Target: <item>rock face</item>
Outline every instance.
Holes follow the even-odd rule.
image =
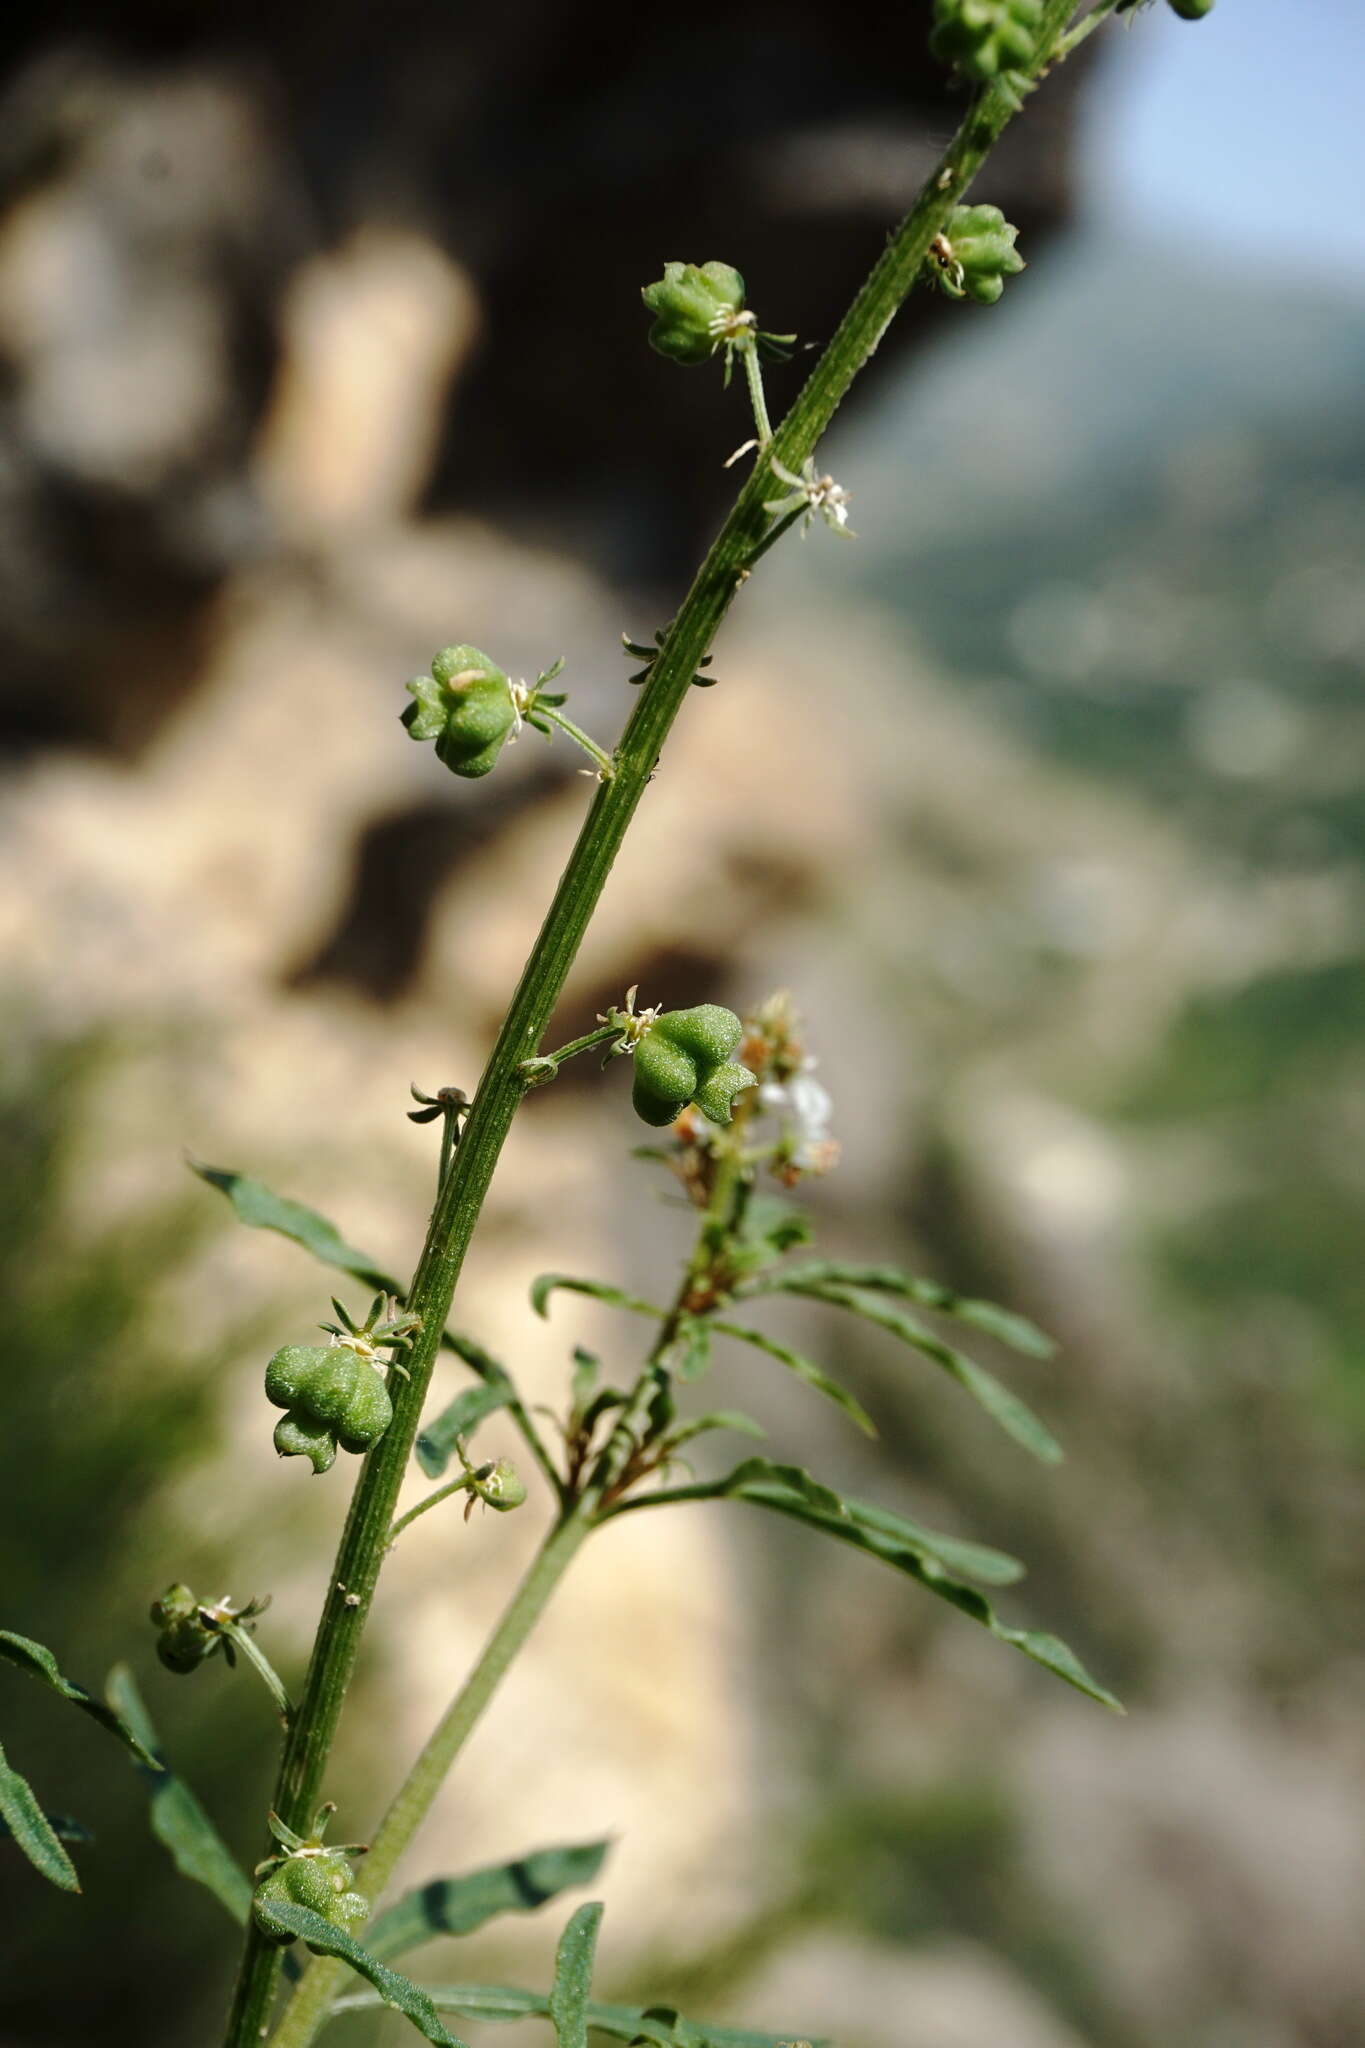
[[[649,355],[637,289],[665,257],[734,257],[774,324],[823,336],[952,114],[913,11],[696,12],[657,30],[614,8],[405,9],[403,27],[363,7],[233,10],[232,27],[188,28],[136,4],[94,45],[75,35],[20,54],[0,121],[12,201],[0,235],[0,323],[9,447],[0,476],[0,716],[25,753],[0,788],[0,941],[13,1046],[4,1133],[45,1118],[45,1173],[17,1149],[0,1197],[33,1213],[10,1292],[42,1327],[44,1369],[16,1379],[0,1456],[0,1583],[36,1632],[53,1599],[83,1676],[135,1643],[149,1588],[176,1574],[276,1593],[270,1627],[297,1668],[341,1497],[274,1459],[260,1367],[324,1317],[330,1282],[285,1244],[228,1227],[207,1191],[176,1195],[182,1150],[263,1174],[401,1269],[419,1239],[434,1172],[432,1133],[406,1123],[407,1083],[471,1085],[588,795],[563,749],[526,733],[485,785],[460,786],[402,733],[403,680],[466,638],[528,676],[564,652],[576,717],[609,737],[631,701],[615,645],[666,616],[684,557],[730,487],[719,465],[745,431],[740,395]],[[1261,884],[1170,807],[1037,744],[998,640],[1070,705],[1102,703],[1115,663],[1181,631],[1151,578],[1103,603],[1027,574],[1013,624],[989,641],[996,565],[1074,481],[1037,463],[1067,446],[1081,371],[1131,389],[1077,321],[1078,358],[1057,390],[1028,359],[1036,405],[973,440],[941,382],[910,474],[890,411],[848,443],[860,550],[794,542],[739,606],[716,658],[722,686],[688,705],[565,994],[563,1038],[639,979],[648,1001],[747,1003],[788,983],[808,1014],[846,1163],[818,1197],[828,1244],[1009,1297],[1064,1337],[1061,1363],[1029,1391],[1074,1455],[1044,1483],[874,1337],[840,1359],[884,1424],[874,1452],[753,1368],[722,1367],[716,1390],[836,1483],[1038,1557],[1039,1584],[1013,1613],[1072,1635],[1138,1711],[1105,1721],[867,1562],[768,1539],[712,1509],[624,1523],[589,1552],[444,1798],[409,1872],[414,1879],[611,1831],[604,1991],[670,1956],[680,2003],[712,2017],[835,2034],[843,2048],[1146,2048],[1155,2041],[1282,2048],[1360,2038],[1362,1867],[1340,1788],[1360,1769],[1359,1672],[1348,1657],[1360,1514],[1309,1370],[1321,1327],[1269,1277],[1235,1322],[1178,1326],[1140,1251],[1151,1215],[1198,1221],[1250,1173],[1219,1125],[1148,1139],[1108,1112],[1190,1003],[1249,972],[1336,961],[1359,929],[1359,880],[1344,863]],[[533,1319],[526,1283],[548,1265],[650,1287],[682,1254],[680,1219],[647,1198],[625,1086],[584,1064],[527,1102],[461,1288],[460,1320],[547,1401],[561,1400],[575,1340],[624,1373],[635,1355],[619,1325],[578,1301]],[[536,1539],[544,1500],[513,1516],[415,1524],[395,1557],[334,1788],[356,1833],[469,1664]],[[211,2040],[221,1951],[131,1829],[127,1800],[81,1784],[69,1801],[146,1890],[98,1898],[102,1933],[55,2017],[49,1987],[70,1964],[70,1924],[16,1889],[37,1960],[2,2024],[18,2039],[95,2041],[111,2010],[130,2039]],[[165,1737],[248,1858],[265,1792],[262,1731],[210,1677],[153,1701]],[[990,184],[1026,236],[1063,208],[1068,109],[1051,88]],[[432,1971],[544,1983],[555,1929],[520,1921]],[[1352,661],[1344,568],[1295,597],[1295,644],[1337,619],[1332,662]],[[1345,1054],[1298,1120],[1358,1161]],[[1193,727],[1246,780],[1245,685]],[[89,1415],[66,1480],[44,1459],[54,1389]],[[1131,310],[1131,349],[1167,360],[1172,329]],[[1313,758],[1345,789],[1351,753],[1334,727]],[[876,374],[949,308],[914,307]],[[977,599],[983,476],[999,514]],[[172,2039],[147,1931],[184,2017]],[[1223,629],[1189,601],[1200,661]],[[89,1577],[91,1502],[101,1510],[100,1582]]]
[[[242,567],[339,531],[381,525],[423,495],[430,508],[481,512],[637,580],[678,579],[727,497],[723,458],[747,430],[741,392],[718,409],[709,372],[679,373],[641,347],[640,289],[667,256],[735,251],[776,327],[826,337],[955,111],[914,10],[788,8],[735,23],[729,9],[708,3],[665,25],[622,5],[522,5],[481,15],[419,0],[396,23],[356,4],[327,10],[325,34],[305,10],[240,8],[195,26],[152,4],[120,8],[117,29],[78,8],[19,37],[0,111],[8,210],[0,236],[0,326],[8,452],[0,477],[0,716],[11,736],[136,748],[194,684],[213,648],[215,598]],[[1052,222],[1064,207],[1070,80],[1060,80],[1043,115],[1001,153],[994,188],[1027,230]],[[878,357],[878,377],[926,317],[916,305]],[[800,359],[775,385],[795,389]]]

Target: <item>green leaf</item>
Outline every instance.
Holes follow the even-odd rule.
[[[416,1440],[414,1456],[427,1477],[436,1478],[444,1473],[455,1450],[457,1440],[470,1436],[481,1421],[509,1404],[516,1397],[511,1383],[500,1385],[485,1380],[461,1391],[434,1420],[422,1429]]]
[[[643,2039],[662,2048],[682,2048],[683,2042],[702,2044],[702,2048],[797,2048],[800,2042],[811,2048],[834,2048],[828,2039],[721,2026],[708,2023],[689,2023],[667,2008],[645,2008],[589,2001],[584,2010],[588,2029],[628,2043]],[[545,1995],[508,1986],[457,1984],[430,1988],[431,2001],[440,2010],[468,2020],[494,2022],[531,2017],[550,2018],[550,2001]],[[331,2009],[335,2012],[373,2010],[380,2002],[370,1993],[342,1996]]]
[[[1093,1679],[1069,1647],[1052,1635],[1012,1628],[1000,1621],[985,1596],[953,1574],[965,1569],[963,1558],[976,1566],[975,1575],[995,1583],[1006,1583],[1018,1573],[1015,1561],[999,1553],[938,1536],[890,1512],[841,1497],[799,1469],[753,1457],[719,1480],[635,1497],[610,1510],[604,1520],[652,1505],[732,1497],[787,1515],[891,1565],[986,1628],[997,1639],[1019,1651],[1101,1704],[1122,1712],[1120,1702]]]
[[[963,1296],[938,1282],[908,1275],[894,1267],[830,1261],[813,1261],[803,1265],[765,1275],[739,1290],[746,1296],[779,1292],[812,1293],[830,1284],[902,1296],[927,1309],[950,1316],[989,1335],[1014,1350],[1043,1360],[1055,1354],[1056,1343],[1025,1317],[986,1301]]]
[[[78,1893],[81,1889],[77,1872],[60,1839],[53,1823],[44,1812],[30,1784],[8,1764],[4,1751],[0,1746],[0,1818],[6,1832],[41,1875],[62,1890]]]
[[[70,1816],[44,1811],[44,1818],[60,1841],[81,1844],[93,1843],[95,1838],[94,1832]],[[12,1831],[7,1824],[0,1818],[0,1840],[13,1838]]]
[[[603,1840],[539,1851],[509,1863],[483,1868],[459,1877],[434,1880],[409,1893],[375,1918],[367,1931],[368,1945],[374,1955],[386,1961],[440,1935],[468,1935],[501,1913],[531,1913],[565,1889],[591,1882],[600,1870],[611,1843]]]
[[[866,1503],[847,1501],[846,1505],[857,1526],[869,1535],[882,1535],[892,1543],[919,1549],[928,1556],[977,1583],[999,1586],[1014,1584],[1025,1576],[1026,1569],[1021,1561],[994,1548],[943,1534],[898,1514]]]
[[[329,1220],[305,1205],[277,1195],[263,1183],[231,1170],[215,1168],[190,1160],[192,1171],[227,1195],[240,1221],[250,1226],[274,1231],[301,1245],[324,1264],[354,1275],[401,1303],[406,1299],[401,1283],[371,1260],[369,1255],[349,1245]],[[462,1357],[483,1378],[507,1377],[502,1367],[471,1339],[447,1330],[441,1334],[441,1345]]]
[[[764,1486],[771,1486],[783,1494],[793,1496],[818,1517],[842,1520],[849,1516],[848,1505],[835,1490],[825,1486],[802,1468],[788,1464],[779,1464],[764,1458],[756,1457],[744,1461],[721,1481],[716,1483],[722,1493],[754,1498]]]
[[[567,1923],[557,1948],[555,1978],[549,2002],[549,2014],[555,2029],[557,2048],[588,2048],[587,2008],[597,1940],[603,1909],[600,1903],[593,1902],[580,1907]]]
[[[239,1220],[250,1227],[270,1230],[293,1240],[326,1265],[351,1274],[383,1292],[401,1296],[403,1290],[363,1252],[348,1244],[329,1220],[304,1204],[276,1195],[265,1183],[236,1171],[218,1168],[190,1159],[189,1164],[195,1173],[227,1196]]]
[[[765,1334],[745,1326],[717,1320],[711,1326],[716,1334],[727,1335],[756,1347],[780,1362],[804,1382],[833,1401],[871,1438],[877,1435],[876,1427],[859,1402],[820,1368],[792,1348]]]
[[[656,1320],[663,1320],[666,1312],[607,1283],[554,1272],[540,1274],[531,1285],[530,1298],[534,1312],[547,1319],[550,1296],[556,1291],[568,1291],[584,1295]]]
[[[148,1753],[157,1758],[153,1768],[139,1762],[135,1766],[150,1788],[149,1817],[153,1834],[169,1852],[178,1872],[207,1888],[240,1927],[248,1922],[253,1887],[204,1809],[186,1783],[171,1771],[161,1754],[157,1735],[128,1666],[119,1664],[108,1674],[107,1696]]]
[[[434,2048],[464,2048],[464,2044],[447,2031],[428,1992],[378,1960],[343,1930],[334,1926],[319,1913],[291,1901],[275,1899],[256,1902],[258,1917],[274,1931],[301,1937],[316,1951],[342,1961],[372,1984],[384,2003],[404,2015]]]
[[[900,1339],[947,1371],[1014,1440],[1044,1463],[1055,1464],[1063,1459],[1061,1446],[1038,1417],[993,1375],[941,1339],[909,1314],[871,1296],[843,1287],[823,1284],[819,1289],[802,1290],[823,1302],[848,1310]]]
[[[112,1733],[151,1769],[159,1769],[157,1761],[117,1712],[79,1685],[63,1676],[51,1651],[30,1638],[0,1628],[0,1656],[36,1677]]]

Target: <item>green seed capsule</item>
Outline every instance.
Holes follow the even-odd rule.
[[[327,1472],[335,1461],[337,1450],[337,1439],[326,1425],[303,1420],[291,1413],[281,1418],[273,1433],[273,1442],[279,1456],[303,1455],[309,1458],[315,1475]]]
[[[987,204],[956,207],[932,247],[929,260],[932,274],[943,291],[953,298],[969,297],[980,303],[993,304],[1002,296],[1005,277],[1018,274],[1026,267],[1014,246],[1018,230],[1006,221],[999,207]]]
[[[481,650],[464,644],[443,649],[433,660],[431,674],[414,679],[407,687],[415,700],[401,716],[410,736],[417,741],[434,740],[438,758],[462,778],[479,778],[491,771],[509,734],[514,729],[517,715],[508,678]]]
[[[739,1018],[719,1005],[707,1005],[661,1014],[641,1036],[635,1048],[634,1107],[644,1122],[657,1126],[669,1124],[690,1101],[713,1123],[729,1123],[734,1095],[754,1084],[754,1074],[731,1057],[743,1033]]]
[[[271,1903],[291,1903],[314,1911],[334,1926],[349,1933],[364,1921],[370,1909],[364,1897],[350,1889],[354,1879],[354,1870],[341,1850],[320,1851],[308,1845],[301,1851],[285,1856],[257,1885],[253,1901],[254,1915],[266,1941],[275,1946],[285,1946],[295,1938],[292,1933],[279,1931],[268,1915]],[[315,1954],[322,1952],[308,1944]]]
[[[1042,0],[935,0],[935,24],[929,41],[932,52],[944,62],[954,66],[964,75],[985,84],[1009,70],[1028,67],[1037,56],[1038,33],[1043,15]]]
[[[641,290],[645,307],[656,316],[647,339],[656,351],[679,363],[694,364],[706,361],[725,340],[732,337],[744,307],[744,282],[737,270],[722,262],[712,261],[700,266],[674,261],[665,264],[664,278]]]
[[[392,1420],[392,1404],[379,1369],[349,1345],[330,1346],[286,1346],[273,1356],[266,1370],[265,1392],[272,1403],[289,1411],[274,1430],[274,1445],[281,1456],[302,1455],[308,1457],[316,1474],[328,1470],[334,1461],[338,1445],[355,1454],[366,1452],[384,1434]]]

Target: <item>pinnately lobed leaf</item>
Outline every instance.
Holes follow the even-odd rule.
[[[274,1193],[265,1183],[229,1169],[221,1169],[190,1160],[191,1168],[198,1176],[228,1196],[238,1220],[250,1227],[276,1232],[301,1246],[326,1266],[355,1276],[401,1303],[405,1296],[400,1282],[360,1250],[350,1246],[330,1220],[308,1206]],[[441,1345],[463,1357],[483,1377],[490,1376],[485,1367],[502,1372],[474,1342],[448,1330],[442,1332]]]
[[[77,1872],[59,1837],[51,1818],[45,1814],[30,1784],[8,1764],[4,1751],[0,1746],[0,1816],[6,1832],[38,1872],[59,1888],[73,1893],[81,1890]]]
[[[1055,1464],[1063,1459],[1061,1446],[1037,1416],[992,1374],[946,1342],[912,1316],[869,1293],[828,1283],[798,1290],[829,1305],[842,1308],[878,1326],[944,1368],[1013,1439],[1044,1463]]]
[[[341,1960],[373,1986],[384,2003],[405,2016],[434,2048],[466,2048],[445,2027],[428,1992],[369,1954],[356,1940],[315,1911],[288,1900],[272,1900],[264,1909],[258,1897],[256,1911],[281,1934],[302,1938],[314,1952]]]
[[[584,2009],[589,2030],[628,2043],[645,2042],[652,2048],[835,2048],[829,2039],[687,2021],[671,2008],[627,2006],[589,2001]],[[454,1984],[430,1988],[430,1996],[437,2009],[465,2019],[491,2022],[550,2016],[550,1999],[543,1994],[503,1985]],[[332,2009],[336,2012],[374,2010],[379,2002],[370,1992],[343,1996]]]
[[[567,1923],[557,1948],[555,1978],[549,2002],[549,2014],[555,2029],[557,2048],[588,2048],[588,2001],[597,1940],[603,1911],[601,1903],[591,1902],[579,1908]]]
[[[251,1227],[274,1231],[301,1245],[322,1263],[355,1276],[382,1292],[397,1292],[391,1277],[382,1272],[366,1254],[348,1244],[330,1221],[308,1206],[275,1194],[264,1182],[233,1170],[215,1167],[190,1159],[191,1170],[226,1195],[240,1221]]]
[[[864,1434],[876,1438],[876,1426],[856,1398],[801,1353],[762,1332],[723,1320],[713,1320],[710,1326],[715,1334],[728,1336],[757,1348],[783,1365],[805,1383],[824,1395],[842,1409]]]
[[[530,1289],[531,1304],[536,1314],[548,1319],[550,1297],[557,1291],[575,1292],[634,1313],[658,1320],[664,1320],[665,1311],[608,1283],[549,1271],[536,1277]]]
[[[941,1283],[909,1274],[891,1266],[831,1260],[816,1260],[763,1274],[738,1290],[745,1296],[781,1292],[811,1293],[829,1284],[874,1292],[885,1292],[914,1301],[916,1305],[963,1322],[1022,1354],[1045,1360],[1056,1354],[1056,1343],[1026,1317],[989,1301],[963,1296]]]
[[[506,1864],[486,1867],[457,1877],[433,1880],[412,1891],[376,1917],[366,1932],[369,1951],[380,1960],[388,1961],[442,1935],[466,1936],[499,1914],[532,1912],[566,1889],[591,1882],[599,1872],[611,1845],[604,1840],[541,1850]]]
[[[875,1510],[869,1515],[853,1502],[844,1502],[845,1515],[835,1515],[814,1504],[806,1491],[792,1488],[785,1468],[761,1469],[767,1461],[755,1459],[731,1473],[728,1490],[738,1497],[795,1517],[892,1565],[985,1627],[997,1639],[1032,1659],[1099,1703],[1122,1713],[1120,1702],[1094,1679],[1067,1645],[1053,1635],[1014,1628],[1002,1623],[983,1594],[952,1575],[938,1545],[931,1550],[908,1523],[893,1533],[887,1511]]]
[[[756,1457],[747,1460],[719,1480],[637,1497],[609,1510],[606,1519],[666,1502],[734,1498],[781,1513],[891,1565],[986,1628],[996,1639],[1016,1649],[1101,1704],[1122,1713],[1121,1703],[1091,1676],[1069,1647],[1053,1635],[1013,1628],[1002,1622],[983,1594],[964,1581],[969,1575],[989,1584],[1008,1584],[1021,1575],[1023,1568],[1005,1554],[940,1536],[888,1511],[843,1498],[799,1468]]]
[[[178,1872],[207,1888],[239,1926],[248,1923],[253,1887],[189,1786],[172,1771],[161,1756],[156,1732],[128,1667],[120,1663],[110,1671],[106,1689],[109,1700],[143,1745],[157,1760],[154,1768],[133,1760],[149,1788],[149,1818],[153,1834],[169,1852]]]
[[[153,1770],[160,1768],[156,1758],[140,1741],[135,1733],[114,1709],[62,1674],[51,1651],[35,1641],[12,1631],[0,1629],[0,1656],[19,1666],[76,1706],[115,1736],[143,1763]]]

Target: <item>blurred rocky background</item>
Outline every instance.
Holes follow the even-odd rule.
[[[790,541],[744,594],[716,654],[721,687],[690,704],[564,999],[564,1037],[635,980],[651,1001],[796,993],[835,1103],[842,1167],[811,1195],[823,1243],[1008,1299],[1062,1340],[1025,1390],[1068,1443],[1068,1464],[1044,1474],[877,1334],[807,1318],[800,1341],[837,1362],[884,1424],[874,1449],[746,1358],[717,1384],[827,1479],[1020,1552],[1034,1567],[1010,1614],[1063,1632],[1131,1707],[1112,1720],[869,1562],[717,1508],[631,1522],[590,1551],[465,1759],[411,1861],[414,1878],[610,1832],[603,1993],[669,1995],[697,2014],[836,2035],[843,2048],[1345,2048],[1365,2033],[1361,1536],[1365,928],[1364,265],[1306,272],[1299,248],[1237,271],[1196,235],[1122,238],[1085,216],[1087,118],[1144,44],[1237,34],[1230,7],[1194,31],[1159,10],[1040,95],[982,187],[1017,219],[1030,268],[995,311],[914,301],[828,446],[860,539]],[[12,1347],[0,1468],[3,1613],[90,1682],[128,1655],[170,1748],[245,1858],[255,1854],[274,1750],[269,1708],[217,1664],[188,1685],[156,1667],[144,1605],[169,1578],[275,1596],[268,1633],[288,1674],[298,1670],[345,1494],[272,1455],[260,1365],[325,1314],[329,1279],[283,1242],[235,1229],[182,1154],[244,1168],[323,1209],[389,1265],[410,1265],[435,1172],[432,1134],[405,1121],[408,1082],[471,1084],[583,808],[574,761],[527,736],[488,786],[457,784],[398,727],[405,678],[461,638],[529,675],[563,652],[576,716],[610,739],[629,701],[616,640],[663,623],[732,486],[720,464],[746,431],[742,394],[650,354],[636,293],[666,257],[735,259],[772,325],[824,337],[955,115],[911,10],[695,7],[667,21],[615,6],[186,11],[135,3],[11,23],[0,122],[0,598],[5,1068],[0,1208]],[[10,1758],[94,1830],[75,1901],[0,1863],[0,2042],[212,2041],[232,1961],[216,1905],[171,1878],[119,1757],[11,1675],[0,1708]],[[458,1320],[558,1400],[575,1338],[630,1366],[629,1333],[566,1301],[547,1328],[528,1313],[525,1284],[548,1265],[648,1286],[681,1256],[688,1223],[639,1161],[621,1075],[588,1068],[532,1099],[515,1129],[461,1293]],[[393,1563],[331,1788],[358,1838],[489,1627],[544,1512],[418,1524]],[[556,1928],[530,1919],[430,1953],[432,1975],[544,1982]]]

